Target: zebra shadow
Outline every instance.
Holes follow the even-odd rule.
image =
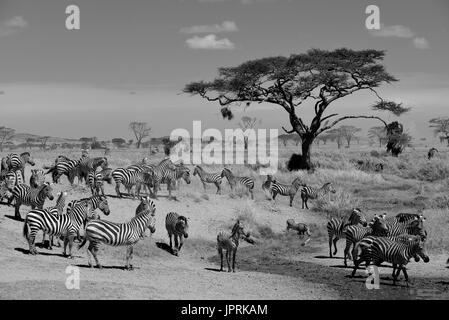
[[[13,215],[6,215],[3,217],[5,217],[12,220],[20,222],[24,222],[25,221],[24,219],[20,217],[21,218],[17,218]]]
[[[42,252],[38,252],[36,256],[42,255],[43,256],[56,256],[66,258],[68,257],[65,256],[61,253],[56,253]],[[30,254],[28,249],[19,248],[15,248],[14,250],[22,253],[27,255],[31,255]]]
[[[161,249],[173,255],[174,253],[171,247],[167,244],[163,242],[156,242],[156,246]]]
[[[109,265],[111,266],[106,265],[102,265],[102,267],[101,269],[107,269],[124,270],[128,270],[125,266],[121,265],[122,266],[117,266]],[[73,265],[80,268],[93,269],[99,269],[97,266],[91,267],[90,265],[86,264],[76,264],[78,265]],[[133,266],[133,270],[140,269],[140,267],[137,267]]]
[[[203,268],[206,270],[216,272],[223,272],[219,270],[221,269],[215,268]],[[226,270],[227,272],[227,269]]]
[[[317,255],[319,256],[314,256],[314,258],[319,259],[341,259],[341,260],[345,258],[341,257],[334,256],[332,257],[322,255]]]

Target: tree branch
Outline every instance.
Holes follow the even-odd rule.
[[[376,119],[382,122],[385,126],[386,128],[387,124],[384,120],[379,117],[375,116],[345,116],[336,120],[331,124],[320,129],[317,133],[317,135],[325,131],[326,130],[330,129],[340,122],[347,119]]]

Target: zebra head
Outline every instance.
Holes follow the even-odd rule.
[[[142,197],[140,198],[141,202],[140,203],[136,209],[136,215],[137,215],[145,211],[150,211],[151,215],[154,216],[155,216],[156,207],[154,203],[149,197],[150,196],[145,196],[147,197]]]
[[[187,167],[181,166],[179,167],[177,167],[176,170],[180,170],[181,172],[181,178],[188,184],[192,183],[191,182],[190,175],[190,171]]]
[[[175,225],[175,229],[185,237],[183,238],[188,238],[188,231],[189,229],[188,220],[189,219],[184,216],[179,216],[177,221]]]
[[[415,261],[419,261],[419,257],[422,258],[425,263],[427,263],[431,260],[430,259],[426,252],[425,247],[425,242],[420,240],[422,239],[419,236],[414,238],[412,237],[410,237],[409,241],[413,241],[413,250],[415,254]]]
[[[113,180],[112,173],[112,169],[110,168],[104,168],[100,173],[102,176],[102,180],[107,182],[108,184],[112,184],[112,178]]]
[[[202,168],[200,166],[196,165],[194,168],[193,176],[196,176],[197,174],[200,175],[200,171],[202,171]]]
[[[39,190],[39,194],[43,195],[44,200],[46,198],[47,198],[51,201],[53,201],[54,197],[53,194],[53,190],[50,184],[50,183],[47,182],[43,184],[40,191]]]
[[[375,234],[380,235],[386,235],[388,232],[388,228],[386,218],[386,214],[381,214],[383,215],[375,215],[371,222],[369,224],[370,228],[371,227]]]
[[[323,189],[327,191],[327,192],[336,193],[336,191],[333,186],[331,182],[326,183],[323,187]]]
[[[235,239],[240,239],[240,238],[250,243],[254,243],[254,242],[250,237],[250,232],[246,230],[244,225],[239,221],[241,220],[237,220],[232,229],[232,237],[237,238]]]
[[[99,196],[99,201],[98,207],[106,216],[110,214],[110,210],[108,204],[107,197],[105,196]],[[90,204],[90,201],[86,201],[89,202]]]
[[[43,170],[41,169],[32,169],[31,172],[30,182],[30,186],[33,188],[37,188],[45,182],[45,174]]]
[[[226,168],[225,167],[222,171],[221,176],[222,178],[225,177],[229,180],[232,176],[233,178],[233,175],[230,169]]]
[[[425,241],[427,237],[427,232],[424,226],[424,221],[426,220],[421,214],[419,217],[415,217],[409,224],[409,229],[411,234],[420,236],[422,241]]]
[[[365,227],[367,226],[367,222],[365,214],[358,208],[353,208],[353,209],[350,216],[348,220],[349,220],[352,225],[360,224]]]
[[[31,156],[29,152],[25,152],[20,155],[20,156],[24,163],[24,164],[27,163],[31,165],[32,166],[36,165],[35,164],[35,163]]]

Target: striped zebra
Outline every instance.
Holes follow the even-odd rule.
[[[12,194],[11,190],[7,187],[7,185],[5,181],[1,181],[0,184],[0,202],[2,202],[5,198],[7,201],[8,206],[10,203],[10,198],[12,201]]]
[[[381,215],[379,216],[375,215],[373,219],[366,227],[359,225],[351,225],[347,227],[344,231],[346,242],[344,253],[344,264],[347,268],[347,259],[348,255],[352,260],[351,247],[354,247],[357,242],[361,241],[364,237],[372,235],[377,236],[386,236],[388,231],[387,226],[385,219],[385,215]]]
[[[387,235],[390,236],[396,236],[404,234],[415,235],[419,235],[423,241],[427,238],[427,232],[425,229],[424,224],[425,218],[422,216],[409,216],[409,220],[403,220],[406,222],[400,222],[396,219],[390,220],[388,219],[386,220],[388,232]]]
[[[136,194],[139,196],[141,186],[145,184],[145,172],[133,171],[123,168],[119,168],[112,171],[112,176],[116,184],[115,189],[118,197],[122,199],[122,195],[119,189],[122,183],[130,196],[131,195],[135,200]],[[132,190],[134,186],[134,192]]]
[[[48,198],[51,202],[54,198],[52,192],[52,188],[49,183],[45,183],[38,188],[34,189],[24,184],[19,185],[14,188],[12,194],[15,201],[15,218],[21,221],[22,220],[19,209],[21,205],[29,206],[33,209],[37,208],[42,209],[46,198]]]
[[[98,260],[97,255],[99,244],[103,243],[114,246],[127,246],[126,265],[126,269],[130,270],[134,267],[130,264],[133,254],[133,247],[141,238],[146,228],[150,229],[151,233],[155,233],[155,218],[154,216],[156,208],[154,203],[147,196],[147,203],[144,207],[144,210],[139,213],[129,221],[124,223],[117,223],[98,219],[90,220],[86,225],[84,241],[79,246],[79,250],[89,240],[88,252],[94,257],[98,269],[102,267]],[[88,256],[88,261],[90,266],[93,267],[89,255]]]
[[[174,255],[178,256],[179,253],[183,245],[183,238],[188,238],[188,229],[189,231],[188,219],[184,216],[182,216],[174,212],[169,212],[166,216],[165,224],[169,239],[170,243],[170,247]],[[172,236],[174,239],[175,246],[173,249],[172,240]]]
[[[268,199],[272,199],[272,193],[271,188],[274,181],[271,175],[267,175],[267,178],[265,182],[263,182],[262,186],[262,190],[263,190]]]
[[[221,187],[222,179],[223,177],[222,172],[218,172],[210,173],[206,172],[203,168],[198,165],[196,165],[194,169],[193,176],[199,175],[198,176],[201,181],[203,185],[204,191],[206,191],[206,183],[212,183],[216,186],[217,190],[216,194],[221,194]]]
[[[1,159],[1,166],[0,170],[3,171],[3,170],[12,171],[20,170],[22,174],[22,176],[25,180],[25,165],[30,163],[31,167],[35,165],[35,163],[31,156],[29,152],[25,152],[19,155],[19,154],[12,153]]]
[[[297,231],[299,236],[302,237],[305,235],[309,236],[308,237],[304,243],[301,245],[304,246],[311,240],[311,234],[310,229],[308,225],[303,223],[296,223],[293,219],[289,219],[286,221],[287,225],[286,231],[293,230]]]
[[[78,179],[79,183],[83,183],[83,179],[87,184],[87,179],[89,171],[96,171],[98,167],[107,168],[108,162],[106,157],[95,157],[97,158],[84,157],[79,161],[78,168]]]
[[[235,266],[236,254],[239,244],[239,240],[242,239],[252,244],[255,242],[250,238],[250,233],[246,231],[243,224],[238,220],[237,220],[232,229],[231,233],[224,231],[220,231],[217,236],[217,246],[218,254],[220,255],[221,263],[220,271],[223,271],[223,250],[226,250],[226,259],[228,268],[228,272],[231,272],[231,262],[232,264],[232,271],[235,272]]]
[[[53,241],[53,233],[47,231],[52,229],[56,231],[55,227],[58,227],[53,222],[57,220],[56,218],[60,216],[63,212],[64,207],[67,194],[66,192],[58,193],[58,198],[56,202],[55,206],[44,208],[46,209],[33,209],[27,213],[25,220],[23,229],[23,233],[24,237],[28,240],[29,244],[29,253],[36,254],[37,252],[34,245],[36,236],[38,231],[41,230],[43,231],[43,238],[42,243],[45,244],[45,235],[49,233],[50,239],[48,249],[52,251]],[[53,215],[54,217],[50,217]],[[62,234],[58,235],[61,236]]]
[[[251,199],[254,199],[254,193],[253,195],[254,185],[254,180],[248,177],[238,177],[233,174],[230,169],[226,168],[224,168],[221,174],[221,178],[226,177],[230,186],[231,190],[234,190],[237,184],[244,186],[247,189],[251,196]]]
[[[157,191],[160,190],[160,184],[167,184],[167,189],[169,193],[169,199],[173,198],[172,197],[171,192],[175,185],[177,180],[182,179],[188,184],[192,183],[191,182],[190,177],[190,169],[182,165],[176,165],[168,158],[161,161],[161,163],[156,166],[154,170],[154,175],[153,194],[157,200]]]
[[[46,173],[47,174],[51,173],[52,175],[53,181],[54,183],[58,183],[61,176],[63,175],[67,176],[68,179],[70,184],[73,185],[75,176],[79,176],[78,171],[80,162],[85,158],[81,158],[77,160],[62,160],[57,163],[49,169]]]
[[[326,194],[335,193],[336,193],[336,191],[333,187],[332,183],[329,182],[324,184],[321,188],[315,188],[307,186],[303,186],[301,190],[302,208],[303,210],[305,206],[305,208],[308,209],[307,201],[312,198],[312,200],[324,197]]]
[[[406,243],[398,242],[384,238],[379,238],[375,239],[371,247],[371,254],[372,264],[378,267],[384,262],[393,263],[393,269],[397,271],[393,278],[393,285],[395,285],[400,272],[402,270],[408,288],[408,275],[406,271],[406,266],[411,258],[417,255],[421,257],[425,263],[429,262],[430,260],[425,250],[424,242],[418,236],[414,240]]]
[[[98,172],[91,170],[88,175],[87,180],[87,184],[90,188],[92,193],[92,195],[99,195],[100,191],[103,196],[105,195],[104,188],[104,184],[105,180],[108,184],[112,184],[112,169],[108,168],[107,168]]]
[[[355,245],[352,256],[353,256],[354,266],[353,272],[351,273],[351,277],[354,277],[356,272],[358,268],[361,263],[365,262],[367,269],[370,264],[372,259],[372,245],[376,239],[381,238],[391,240],[396,242],[407,243],[414,241],[420,237],[418,236],[413,236],[405,234],[398,236],[390,236],[382,237],[368,236],[364,238]],[[416,262],[420,261],[419,255],[415,255],[414,258]],[[393,268],[393,278],[396,271]]]
[[[332,218],[327,224],[327,229],[329,240],[329,254],[330,258],[337,254],[337,243],[339,239],[345,239],[345,231],[348,226],[355,225],[360,225],[366,227],[367,223],[365,215],[359,208],[354,208],[351,213],[348,219]],[[334,246],[334,252],[332,255],[332,242]]]
[[[429,148],[428,155],[428,160],[432,159],[436,154],[436,153],[440,152],[435,148],[431,148],[430,150]]]
[[[290,197],[290,207],[292,207],[293,200],[300,186],[304,186],[305,184],[301,181],[302,180],[298,177],[293,180],[291,185],[284,184],[280,183],[275,180],[272,182],[271,189],[272,200],[276,200],[275,199],[278,194],[282,196],[286,196]]]
[[[15,171],[11,171],[7,172],[4,176],[4,180],[6,181],[8,187],[11,190],[16,186],[20,185],[25,183],[21,170],[17,170]]]
[[[88,201],[77,203],[67,214],[62,214],[58,211],[54,212],[49,212],[45,210],[31,210],[28,214],[25,221],[23,233],[25,237],[29,242],[31,254],[36,254],[37,252],[34,245],[35,236],[39,230],[43,230],[47,235],[59,237],[64,236],[64,250],[63,254],[69,258],[72,258],[72,248],[74,239],[85,222],[92,217],[93,210],[90,202]],[[69,253],[67,256],[67,244],[69,247]]]
[[[45,183],[45,172],[41,169],[32,169],[30,178],[29,183],[32,188],[37,188],[43,184]]]

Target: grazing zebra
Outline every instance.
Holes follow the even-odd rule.
[[[300,236],[304,236],[306,234],[308,237],[304,243],[301,245],[304,246],[311,240],[311,234],[310,229],[308,225],[303,223],[294,223],[296,222],[292,219],[289,219],[286,221],[287,225],[287,231],[291,229],[297,231]]]
[[[170,159],[164,159],[159,165],[155,167],[154,171],[154,175],[153,192],[155,198],[157,199],[157,191],[160,190],[160,185],[166,182],[169,193],[169,199],[172,199],[171,192],[177,180],[182,179],[188,184],[192,183],[191,182],[190,177],[190,170],[183,165],[176,165],[171,162]]]
[[[185,216],[181,216],[174,212],[169,212],[166,216],[165,224],[168,235],[170,242],[170,247],[174,255],[178,256],[179,253],[183,245],[183,238],[188,238],[188,231],[189,227],[187,219]],[[172,240],[172,235],[175,243],[175,247],[173,249]],[[178,238],[179,240],[179,246],[178,243]]]
[[[393,264],[393,269],[397,270],[396,274],[393,277],[393,285],[395,285],[400,272],[402,270],[408,288],[408,275],[405,267],[411,258],[417,255],[421,257],[425,263],[429,262],[430,260],[426,253],[423,241],[417,236],[414,240],[406,243],[398,242],[384,238],[379,238],[375,239],[371,247],[371,254],[372,264],[378,267],[380,266],[382,262],[388,262]]]
[[[45,172],[41,169],[32,169],[31,172],[31,176],[29,182],[31,187],[33,188],[37,188],[43,184],[45,183]]]
[[[417,216],[419,217],[409,215],[409,220],[405,220],[405,222],[400,222],[397,220],[392,220],[386,219],[386,223],[388,231],[387,236],[396,236],[404,234],[415,235],[419,235],[423,241],[427,238],[427,232],[425,229],[424,224],[425,218],[422,216]]]
[[[345,231],[348,226],[353,225],[361,225],[366,228],[367,222],[365,216],[359,208],[354,208],[351,213],[347,220],[343,219],[333,218],[327,223],[327,230],[329,238],[329,255],[332,259],[332,256],[337,254],[337,243],[339,239],[345,239]],[[334,252],[332,255],[332,242],[334,246]]]
[[[147,196],[147,202],[144,206],[144,210],[139,213],[128,222],[122,223],[116,223],[103,220],[91,220],[86,224],[85,237],[82,243],[79,246],[79,250],[88,240],[89,242],[88,251],[94,258],[98,268],[102,268],[102,267],[97,258],[98,247],[100,243],[103,243],[114,246],[127,246],[126,265],[126,269],[130,270],[134,267],[130,264],[133,254],[133,247],[141,238],[146,228],[150,229],[151,233],[155,233],[155,218],[154,216],[156,208],[154,203]],[[88,256],[88,261],[90,266],[93,267],[89,255]]]
[[[226,177],[231,188],[231,190],[234,190],[234,188],[237,184],[237,183],[246,187],[249,192],[251,196],[251,199],[254,199],[253,188],[254,190],[254,180],[248,177],[240,177],[234,176],[230,169],[226,168],[224,168],[221,174],[221,178]]]
[[[78,168],[78,178],[79,182],[82,182],[83,180],[87,182],[88,173],[91,171],[96,171],[100,165],[103,169],[107,168],[108,162],[106,157],[98,157],[94,158],[84,157],[79,161]]]
[[[34,245],[35,236],[39,230],[43,230],[47,234],[51,236],[64,237],[64,256],[72,257],[72,251],[73,241],[75,237],[78,234],[81,227],[87,220],[92,218],[93,209],[90,201],[77,203],[67,214],[61,214],[61,210],[53,210],[53,212],[45,209],[43,210],[31,210],[28,214],[25,221],[23,233],[25,237],[29,242],[31,254],[36,254],[37,252]],[[67,244],[69,245],[69,255],[66,254]],[[49,243],[51,248],[52,239]]]
[[[278,194],[282,196],[289,196],[290,198],[290,207],[292,207],[292,203],[295,196],[300,186],[305,186],[305,184],[301,181],[302,180],[298,177],[293,180],[293,181],[291,185],[289,185],[278,183],[275,179],[272,183],[271,188],[272,199],[275,200],[275,199]]]
[[[25,166],[27,163],[34,167],[35,163],[31,156],[29,152],[25,152],[19,155],[14,153],[10,154],[3,158],[2,157],[1,166],[1,171],[5,170],[9,171],[13,171],[20,170],[22,174],[23,179],[25,179],[25,173],[24,175]]]
[[[34,189],[24,184],[19,185],[14,188],[12,194],[15,201],[15,219],[22,220],[19,209],[21,205],[31,206],[32,209],[39,208],[37,209],[42,209],[46,198],[48,198],[51,202],[54,198],[52,192],[52,188],[49,183],[45,183],[38,188]]]
[[[367,268],[371,262],[372,258],[372,245],[376,239],[381,238],[391,240],[397,242],[408,243],[415,240],[419,238],[419,236],[413,236],[405,234],[398,236],[392,236],[382,237],[368,236],[364,238],[356,244],[353,250],[353,255],[352,253],[354,264],[354,268],[351,277],[354,277],[357,270],[360,264],[365,262]],[[418,255],[415,255],[414,258],[417,263],[420,259]],[[393,278],[396,271],[393,268]]]
[[[230,234],[226,231],[220,231],[217,236],[217,246],[218,254],[220,255],[221,263],[220,271],[223,271],[223,250],[226,250],[226,259],[228,267],[228,272],[231,272],[231,261],[232,263],[232,271],[235,272],[235,264],[236,254],[238,247],[240,238],[252,244],[255,242],[250,238],[250,233],[245,231],[243,224],[238,220],[234,225]]]
[[[432,159],[436,154],[436,153],[440,152],[435,148],[431,148],[430,150],[429,148],[428,155],[428,160]]]
[[[208,173],[201,167],[197,164],[194,169],[193,176],[194,176],[198,175],[203,185],[204,191],[206,191],[206,183],[212,183],[216,186],[217,190],[216,194],[221,194],[221,185],[222,179],[223,177],[222,172]]]
[[[331,193],[336,193],[336,190],[333,188],[332,183],[329,182],[324,184],[321,188],[314,188],[307,186],[303,186],[301,190],[302,208],[303,210],[305,206],[305,208],[308,209],[307,201],[310,199],[316,199],[324,197],[324,195]]]
[[[352,257],[350,250],[357,242],[361,241],[364,237],[372,235],[377,236],[386,236],[388,231],[387,226],[385,219],[385,215],[379,216],[375,215],[372,221],[365,227],[358,225],[351,225],[347,227],[344,231],[346,242],[344,253],[344,262],[345,268],[347,265],[347,257],[353,258]]]

